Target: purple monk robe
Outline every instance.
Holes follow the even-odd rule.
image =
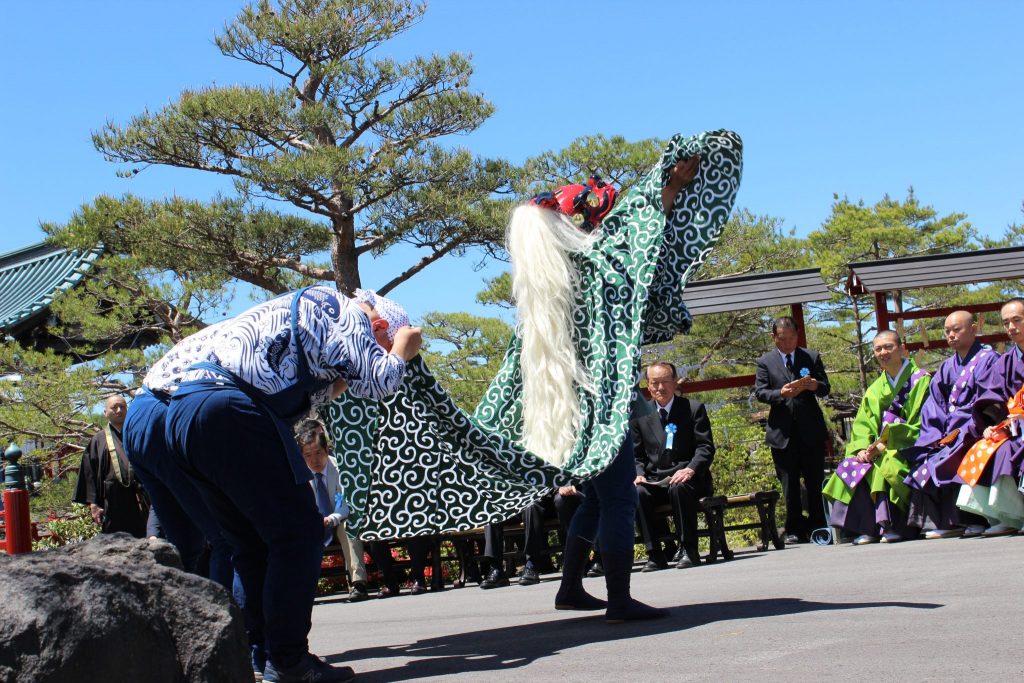
[[[901,452],[913,469],[905,482],[913,488],[920,489],[930,481],[938,486],[963,483],[957,473],[962,458],[971,445],[981,437],[983,429],[975,430],[972,410],[980,388],[977,381],[1000,356],[988,346],[976,343],[962,361],[956,353],[944,361],[932,378],[928,398],[923,406],[920,434],[914,446]],[[956,440],[948,446],[936,446],[937,442],[953,432],[959,430]]]
[[[1012,398],[1024,385],[1024,359],[1019,349],[1012,347],[978,378],[979,391],[974,404],[974,420],[981,430],[1004,418],[1007,413],[1007,400]],[[1024,462],[1024,430],[1018,429],[1018,436],[1012,436],[995,451],[977,484],[983,486],[990,486],[1002,476],[1009,476],[1016,480],[1020,479]]]
[[[836,468],[836,473],[850,489],[854,489],[861,482],[873,465],[869,463],[863,463],[859,461],[854,457],[850,457],[843,460]]]
[[[879,536],[884,533],[895,532],[907,539],[917,535],[907,528],[908,513],[890,502],[887,496],[872,497],[866,486],[854,491],[853,498],[849,505],[839,501],[833,501],[829,522],[831,526],[841,528],[852,534],[861,535]]]

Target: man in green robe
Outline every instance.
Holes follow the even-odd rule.
[[[826,484],[822,493],[833,502],[830,524],[855,535],[855,546],[883,541],[890,543],[916,537],[918,530],[907,527],[909,488],[904,482],[911,468],[899,451],[914,444],[919,434],[921,408],[928,396],[930,374],[916,367],[896,331],[885,330],[879,333],[872,342],[874,355],[882,370],[881,375],[867,388],[854,422],[846,449],[846,457]]]

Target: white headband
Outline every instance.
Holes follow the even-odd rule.
[[[388,323],[387,334],[389,341],[393,342],[398,329],[411,325],[409,317],[401,305],[390,299],[376,294],[373,290],[357,289],[353,300],[357,303],[366,303],[377,312],[379,316]]]

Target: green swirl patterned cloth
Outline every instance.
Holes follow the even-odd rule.
[[[349,530],[367,540],[408,537],[464,530],[509,519],[557,486],[584,480],[601,472],[613,460],[626,436],[643,344],[663,342],[689,330],[692,320],[682,300],[683,289],[719,238],[734,203],[741,176],[743,144],[734,132],[719,130],[691,137],[673,136],[655,167],[619,201],[600,226],[601,235],[589,252],[575,256],[582,279],[573,314],[578,355],[599,388],[596,394],[580,392],[582,429],[571,456],[563,469],[549,464],[517,445],[522,433],[519,337],[513,337],[499,372],[472,416],[457,408],[419,357],[408,363],[406,380],[396,394],[379,402],[344,396],[323,410],[350,508]],[[697,177],[678,195],[668,220],[663,213],[661,191],[675,163],[699,153],[703,156]]]

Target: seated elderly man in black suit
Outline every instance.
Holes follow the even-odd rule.
[[[637,477],[635,481],[639,497],[638,514],[649,560],[642,571],[653,571],[667,568],[670,549],[662,550],[660,538],[668,533],[664,518],[654,514],[654,510],[667,502],[671,503],[679,537],[679,550],[672,559],[678,569],[699,565],[697,517],[700,499],[714,493],[710,467],[715,451],[710,422],[705,406],[698,401],[675,396],[676,368],[671,363],[660,361],[648,366],[646,373],[648,387],[653,400],[648,403],[651,413],[632,419],[630,425],[635,451]]]

